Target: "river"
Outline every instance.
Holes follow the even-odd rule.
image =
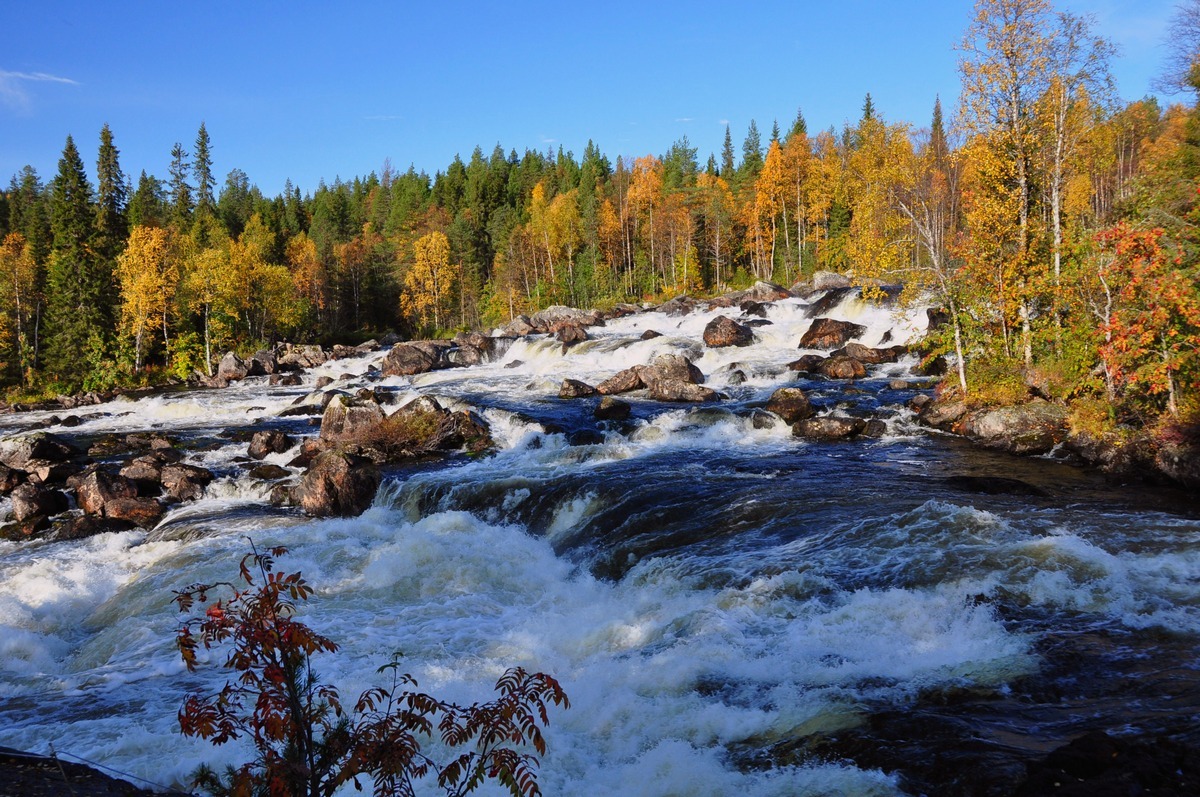
[[[171,393],[101,405],[78,428],[49,430],[84,441],[106,433],[158,430],[177,438],[191,461],[219,475],[201,500],[176,506],[154,530],[104,534],[74,542],[0,543],[0,746],[80,755],[161,784],[183,783],[198,762],[233,763],[246,751],[184,739],[175,716],[187,689],[220,687],[226,676],[215,665],[188,675],[175,652],[172,591],[193,582],[231,579],[248,543],[288,546],[281,569],[302,571],[317,589],[305,619],[343,647],[317,663],[320,674],[350,696],[377,682],[376,669],[398,650],[423,690],[464,703],[486,698],[498,675],[514,664],[555,674],[571,697],[571,709],[553,711],[540,771],[543,793],[557,795],[897,795],[947,787],[947,770],[997,778],[1088,730],[1197,738],[1200,712],[1200,515],[1180,492],[1115,485],[1054,458],[1021,459],[983,451],[919,428],[905,404],[918,388],[892,389],[889,380],[911,377],[914,358],[876,367],[855,383],[800,378],[786,369],[815,308],[802,299],[771,304],[750,348],[707,349],[699,340],[715,309],[678,316],[642,312],[589,330],[593,339],[570,348],[540,336],[520,339],[493,363],[410,377],[378,378],[379,352],[310,369],[299,387],[269,387],[258,377],[218,390]],[[323,375],[341,379],[332,388],[376,387],[474,410],[488,421],[499,448],[493,455],[390,469],[372,508],[358,518],[314,520],[267,503],[271,485],[245,476],[245,445],[221,434],[253,427],[316,434],[305,418],[276,417]],[[728,400],[706,405],[665,404],[634,397],[631,421],[596,425],[592,399],[557,399],[563,378],[597,381],[662,353],[686,353]],[[784,384],[803,387],[821,410],[884,417],[886,435],[837,443],[804,442],[755,411]],[[861,343],[904,342],[923,333],[924,313],[898,314],[847,296],[824,313],[866,325]],[[0,434],[16,434],[48,413],[0,416]],[[976,491],[980,482],[960,477],[1006,477],[998,494]],[[286,467],[291,452],[267,460]]]

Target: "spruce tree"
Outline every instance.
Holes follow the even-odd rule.
[[[752,119],[749,124],[747,134],[743,144],[743,153],[739,176],[744,184],[752,182],[756,179],[763,166],[763,158],[760,135],[755,120]]]
[[[780,138],[780,128],[777,120],[773,120],[773,125],[772,130],[771,137],[770,141],[774,143],[779,143],[781,139]]]
[[[789,136],[802,135],[807,135],[807,124],[801,109],[798,108],[796,117],[793,123]]]
[[[196,185],[196,212],[205,214],[213,212],[215,208],[214,194],[215,184],[212,168],[212,160],[210,150],[210,139],[203,121],[199,128],[196,139],[192,169]]]
[[[870,93],[868,92],[865,97],[862,109],[862,121],[867,121],[875,119],[875,107]]]
[[[732,179],[735,173],[734,152],[730,128],[728,124],[726,126],[723,146],[722,151],[722,159],[720,175],[728,181]]]
[[[136,189],[133,193],[128,204],[127,213],[128,222],[130,226],[141,226],[160,227],[165,225],[166,219],[162,182],[142,169]]]
[[[171,152],[171,163],[169,169],[169,186],[172,221],[182,229],[190,225],[193,208],[192,188],[187,181],[189,170],[188,154],[182,147],[181,143],[176,142]]]
[[[943,119],[943,114],[939,96],[935,98],[935,103],[932,117],[930,137],[930,146],[935,162],[940,168],[944,168],[949,154],[949,149]]]
[[[95,247],[98,256],[111,265],[123,246],[127,233],[125,211],[127,196],[126,181],[119,164],[119,151],[114,144],[110,128],[106,123],[101,130],[97,164],[96,242]]]
[[[47,337],[47,365],[52,372],[72,383],[79,383],[90,372],[89,358],[103,351],[106,344],[106,298],[111,292],[92,248],[94,235],[92,197],[92,188],[87,179],[81,159],[72,138],[68,135],[57,174],[51,186],[51,220],[52,244],[48,272],[47,297],[48,310]]]

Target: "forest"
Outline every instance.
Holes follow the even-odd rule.
[[[124,171],[113,130],[102,128],[93,182],[70,135],[53,176],[25,167],[0,196],[0,382],[11,399],[207,375],[224,350],[251,351],[275,340],[353,342],[395,330],[405,337],[447,336],[458,330],[493,327],[552,304],[592,307],[717,293],[765,279],[789,286],[822,270],[843,273],[862,286],[903,283],[907,295],[945,310],[927,355],[951,354],[947,385],[977,403],[1019,401],[1031,392],[1067,402],[1099,423],[1143,425],[1195,416],[1200,400],[1200,116],[1197,105],[1118,100],[1109,67],[1118,54],[1090,19],[1060,12],[1043,0],[983,0],[958,49],[962,94],[948,111],[933,97],[928,121],[891,121],[867,94],[854,122],[818,130],[799,113],[763,134],[752,120],[738,148],[727,126],[722,151],[703,160],[685,136],[660,155],[610,157],[591,141],[582,152],[478,148],[433,174],[384,164],[379,173],[266,197],[239,168],[219,183],[211,165],[214,142],[202,122],[190,147],[175,143],[166,178]],[[1185,61],[1173,79],[1185,97],[1200,92],[1200,65]]]

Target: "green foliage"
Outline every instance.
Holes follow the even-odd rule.
[[[497,699],[464,707],[415,691],[418,683],[401,671],[397,658],[378,670],[390,683],[364,691],[352,707],[344,706],[337,688],[321,682],[312,665],[317,655],[337,653],[338,645],[297,619],[299,605],[311,598],[314,590],[299,573],[275,572],[275,559],[286,552],[278,547],[262,555],[255,549],[242,560],[238,583],[194,584],[174,594],[182,613],[207,604],[202,614],[190,616],[178,630],[176,644],[189,671],[197,668],[199,647],[227,650],[224,666],[240,674],[214,695],[189,694],[179,712],[181,732],[219,745],[244,737],[253,743],[255,758],[220,775],[204,766],[195,773],[195,785],[215,795],[260,794],[323,797],[350,783],[361,790],[360,778],[371,778],[375,795],[412,795],[416,783],[430,778],[445,795],[465,795],[492,779],[516,797],[540,795],[535,754],[544,756],[550,705],[569,707],[567,696],[553,677],[513,667],[496,682]],[[448,750],[461,751],[446,763],[437,763],[423,749],[435,736]],[[220,590],[226,597],[208,605],[209,593]]]

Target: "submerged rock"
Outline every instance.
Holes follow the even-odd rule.
[[[604,396],[595,409],[593,415],[597,420],[610,421],[622,421],[628,419],[631,413],[631,405],[624,401],[607,396]]]

